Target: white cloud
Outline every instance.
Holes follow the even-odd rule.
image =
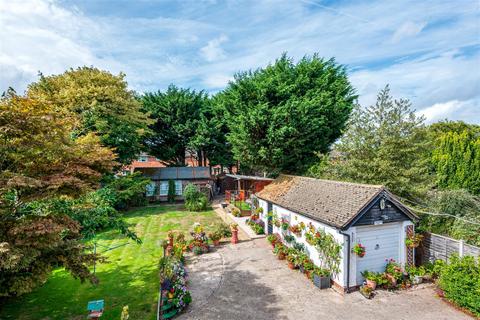
[[[449,51],[437,56],[422,56],[416,59],[404,61],[375,70],[363,69],[352,72],[350,77],[353,84],[358,90],[360,103],[365,106],[370,105],[375,101],[377,93],[388,83],[391,87],[392,94],[397,98],[407,98],[411,100],[415,109],[422,111],[426,108],[432,107],[436,104],[451,102],[451,107],[456,106],[452,101],[467,101],[480,99],[480,53],[467,56],[460,55],[456,52]],[[452,113],[446,113],[447,109],[439,108],[435,114],[430,111],[428,115],[443,118],[452,116]],[[462,104],[464,115],[477,109],[473,103]],[[465,118],[466,121],[479,121],[478,116],[471,119]]]
[[[405,38],[411,37],[415,36],[421,32],[427,24],[426,22],[417,23],[410,21],[406,21],[408,22],[403,23],[395,32],[392,37],[392,43],[396,43]]]
[[[223,74],[211,74],[206,77],[203,81],[203,82],[208,88],[213,89],[218,89],[223,88],[227,85],[229,81],[233,80],[233,78],[234,77]]]
[[[467,1],[460,6],[454,2],[439,2],[408,0],[404,1],[343,2],[318,5],[319,1],[232,1],[175,3],[127,2],[121,6],[115,6],[109,1],[100,2],[84,1],[70,5],[71,1],[43,0],[10,1],[0,0],[2,16],[0,20],[0,91],[12,85],[17,89],[24,89],[27,83],[35,79],[38,69],[46,74],[63,72],[67,68],[83,65],[93,65],[113,72],[124,71],[132,88],[139,91],[164,90],[170,83],[215,91],[221,90],[236,72],[262,67],[276,59],[284,52],[295,59],[318,52],[323,58],[335,57],[337,62],[347,65],[350,71],[351,80],[360,95],[360,102],[365,105],[372,103],[379,90],[390,82],[394,96],[411,99],[414,107],[420,110],[451,101],[478,101],[480,89],[480,55],[478,35],[479,7],[475,1]],[[454,114],[467,117],[474,108],[474,104],[466,104]],[[469,116],[464,120],[480,122],[477,116]]]
[[[37,79],[37,75],[40,70],[43,74],[61,73],[67,68],[85,65],[97,65],[101,67],[112,67],[116,63],[112,61],[103,61],[96,56],[91,49],[84,41],[88,37],[99,36],[99,26],[90,19],[85,17],[81,13],[67,10],[60,7],[53,1],[32,0],[28,1],[12,1],[2,0],[0,4],[2,15],[0,22],[1,37],[0,58],[0,68],[1,72],[0,85],[1,92],[10,86],[20,92],[24,90],[27,84]]]
[[[442,103],[437,103],[420,111],[416,112],[419,114],[423,114],[426,118],[429,123],[437,121],[446,119],[453,120],[459,120],[463,119],[468,121],[466,122],[480,122],[480,99],[472,99],[464,101],[453,100]]]
[[[228,38],[226,35],[222,34],[222,35],[216,38],[209,41],[208,41],[207,45],[201,48],[200,51],[202,55],[206,61],[211,62],[223,59],[226,57],[225,50],[220,45],[228,40]]]

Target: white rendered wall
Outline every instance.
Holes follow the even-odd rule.
[[[347,248],[346,237],[338,232],[339,230],[314,220],[298,214],[279,206],[273,204],[273,213],[277,215],[278,219],[284,218],[288,221],[290,225],[298,224],[302,221],[307,227],[310,222],[315,228],[324,230],[326,232],[332,235],[338,243],[342,245],[341,258],[339,266],[339,274],[334,275],[333,279],[339,286],[346,287],[346,276],[345,272],[346,266],[346,260]],[[306,242],[304,235],[305,231],[301,232],[303,236],[299,237],[289,231],[285,234],[290,234],[294,236],[296,242],[304,244],[309,255],[315,265],[320,266],[320,260],[318,252],[314,247]],[[268,205],[266,201],[259,199],[259,206],[263,208],[263,214],[259,216],[265,224],[265,230],[267,230],[267,207]],[[277,233],[283,238],[283,234],[282,229],[273,225],[273,233]]]

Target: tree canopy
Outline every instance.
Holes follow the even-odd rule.
[[[336,64],[334,60],[325,60],[317,56],[305,57],[295,64],[286,54],[265,68],[237,74],[224,91],[218,94],[215,101],[227,116],[229,133],[227,137],[235,159],[240,161],[241,167],[256,171],[301,173],[317,160],[316,153],[328,151],[330,146],[342,133],[353,107],[356,96],[343,66]]]
[[[207,96],[203,91],[197,92],[194,90],[179,88],[171,84],[165,92],[145,93],[141,98],[144,110],[150,113],[153,123],[150,127],[151,132],[146,139],[146,146],[150,154],[156,157],[169,166],[184,166],[186,151],[190,149],[192,140],[196,134],[201,112],[207,101]]]
[[[417,116],[411,108],[411,103],[406,99],[394,100],[387,85],[378,95],[375,105],[363,109],[358,105],[349,123],[348,130],[335,147],[335,157],[328,168],[321,173],[334,178],[356,182],[386,185],[392,192],[405,197],[415,198],[426,191],[431,179],[428,172],[428,150],[429,145],[424,124],[424,118]]]
[[[76,197],[93,190],[98,186],[102,174],[110,172],[115,164],[113,150],[101,146],[99,138],[91,132],[80,137],[73,137],[71,133],[77,122],[65,114],[58,113],[52,105],[44,100],[20,97],[10,91],[0,102],[0,181],[0,296],[18,295],[29,291],[37,285],[44,282],[53,267],[65,266],[76,278],[94,280],[87,266],[94,259],[93,255],[86,252],[82,243],[81,224],[61,210],[46,212],[38,209],[35,204],[55,196]]]
[[[437,183],[440,188],[449,189],[465,189],[474,194],[480,195],[480,127],[463,123],[447,122],[435,124],[431,126],[430,131],[433,132],[433,148],[431,162],[437,178]]]
[[[58,113],[72,113],[76,115],[78,122],[73,133],[78,136],[82,136],[92,132],[98,135],[103,145],[113,148],[120,163],[127,164],[137,157],[142,148],[143,137],[149,124],[148,115],[141,111],[141,105],[137,100],[133,91],[129,90],[124,74],[115,75],[92,67],[83,67],[76,69],[71,69],[60,75],[41,76],[39,81],[30,85],[27,92],[28,97],[44,100],[53,106]]]

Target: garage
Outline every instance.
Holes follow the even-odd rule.
[[[269,216],[274,217],[288,226],[307,227],[329,234],[340,247],[338,267],[332,277],[332,285],[342,292],[354,290],[363,282],[362,271],[383,272],[386,264],[386,259],[395,259],[400,265],[413,264],[414,250],[405,246],[406,235],[414,233],[414,222],[419,218],[405,206],[384,186],[363,184],[317,179],[306,177],[286,175],[281,175],[256,195],[262,213],[259,217],[268,228],[267,233],[276,235],[286,243],[293,240],[298,244],[305,247],[309,257],[316,266],[321,266],[325,263],[318,251],[308,240],[305,231],[295,233],[288,229],[282,229],[281,224],[269,225]],[[361,254],[355,253],[354,247],[358,245],[365,247],[365,252]]]
[[[399,262],[400,250],[400,237],[401,223],[388,223],[383,225],[363,226],[356,227],[356,240],[364,246],[365,246],[367,254],[361,258],[357,258],[356,275],[357,285],[361,285],[364,280],[360,273],[366,270],[377,272],[383,272],[385,267],[385,259],[394,259]]]

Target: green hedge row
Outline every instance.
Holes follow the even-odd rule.
[[[459,306],[467,309],[474,313],[475,315],[480,317],[480,262],[471,256],[459,257],[454,255],[449,260],[449,262],[442,267],[438,283],[440,287],[444,292],[446,298],[455,303]]]

